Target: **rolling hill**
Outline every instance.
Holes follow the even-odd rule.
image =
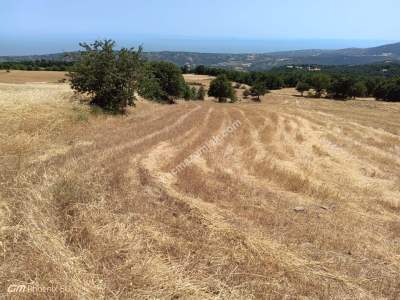
[[[400,43],[396,43],[370,48],[353,48],[334,50],[322,50],[316,49],[254,54],[226,54],[212,53],[178,52],[167,51],[157,52],[146,52],[145,55],[149,60],[160,60],[169,61],[181,65],[204,65],[243,70],[267,70],[276,67],[293,64],[300,65],[308,64],[319,65],[357,65],[386,62],[400,62]],[[63,53],[43,55],[25,56],[14,56],[0,57],[0,62],[12,61],[33,60],[41,59],[73,61],[79,56],[78,52]]]

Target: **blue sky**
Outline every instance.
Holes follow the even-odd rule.
[[[52,44],[58,47],[71,47],[73,42],[98,38],[111,37],[124,43],[130,41],[137,42],[141,40],[150,44],[164,39],[166,49],[173,40],[181,39],[192,40],[241,40],[245,39],[256,40],[347,40],[350,45],[354,38],[356,47],[365,39],[365,43],[377,43],[385,41],[400,41],[400,23],[397,18],[400,8],[400,1],[396,0],[275,0],[200,0],[115,0],[111,1],[99,0],[1,0],[0,21],[0,53],[17,50],[22,40],[25,41],[24,51],[29,51],[30,44],[40,40],[44,51],[46,47],[50,49]],[[156,47],[163,47],[162,42]],[[37,51],[32,44],[32,50]]]

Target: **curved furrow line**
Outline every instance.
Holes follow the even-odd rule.
[[[161,169],[164,165],[169,164],[173,161],[176,154],[180,149],[184,148],[192,141],[194,137],[198,135],[198,129],[197,124],[203,120],[207,120],[211,114],[212,110],[208,108],[201,107],[191,118],[184,121],[178,126],[169,127],[167,131],[163,134],[161,138],[151,140],[146,143],[141,145],[132,152],[133,149],[129,149],[133,155],[127,155],[130,161],[129,165],[136,164],[143,170],[148,171],[143,165],[151,164],[153,167],[152,169]],[[155,158],[148,154],[148,152],[155,153],[155,149],[159,149],[160,147],[169,149],[167,150]],[[115,159],[119,160],[121,156],[116,156]],[[142,162],[145,159],[152,162]],[[157,161],[157,168],[153,164]]]
[[[381,128],[375,128],[370,126],[366,126],[356,122],[352,120],[349,120],[343,117],[336,116],[332,114],[323,113],[319,112],[320,115],[327,120],[331,121],[325,125],[326,129],[332,127],[342,129],[340,128],[345,128],[359,133],[358,137],[362,139],[368,139],[369,137],[378,138],[382,140],[389,139],[394,142],[396,141],[400,144],[400,136],[384,130]],[[315,120],[316,114],[315,112],[306,112],[313,116],[305,118],[312,122],[314,116]],[[292,114],[299,114],[297,112]],[[398,125],[400,129],[400,124],[398,124]]]
[[[348,214],[354,211],[354,203],[348,203],[349,194],[336,195],[336,191],[314,182],[307,181],[296,178],[293,173],[288,173],[284,171],[283,174],[279,174],[279,170],[273,168],[269,170],[271,174],[277,171],[278,183],[274,177],[273,182],[289,191],[302,194],[313,198],[312,202],[307,202],[307,198],[302,197],[298,197],[294,194],[284,193],[280,188],[276,189],[276,185],[268,181],[268,175],[264,174],[261,176],[255,177],[246,173],[246,167],[249,163],[247,162],[242,166],[237,169],[240,170],[240,181],[256,188],[263,186],[269,186],[271,190],[276,192],[275,195],[280,195],[287,200],[291,199],[292,207],[301,203],[309,205],[317,200],[322,205],[327,205],[330,199],[335,200],[335,204],[339,200],[346,201],[346,210]],[[367,228],[369,223],[375,216],[370,214],[365,216],[364,224]],[[360,196],[359,191],[355,191],[353,196]],[[243,213],[243,206],[237,212],[237,214]],[[322,221],[319,218],[314,221],[318,224]],[[377,236],[371,236],[371,239],[377,239]],[[282,216],[282,210],[280,209],[278,213]],[[354,239],[350,236],[349,236],[349,241]],[[262,215],[268,215],[265,211]],[[260,168],[259,164],[256,168]],[[289,236],[285,239],[289,240]],[[355,227],[357,222],[356,221],[354,225]],[[369,209],[365,207],[366,211]],[[258,208],[259,211],[262,208]]]
[[[98,154],[96,158],[96,162],[101,164],[103,162],[107,160],[111,157],[121,157],[124,151],[131,150],[127,155],[131,156],[134,155],[133,148],[140,148],[138,147],[146,148],[143,146],[149,146],[145,143],[156,143],[165,139],[169,139],[168,133],[171,136],[171,131],[176,128],[179,128],[184,122],[188,121],[189,116],[200,109],[201,109],[200,105],[193,108],[186,112],[173,122],[167,126],[163,125],[162,129],[156,130],[149,133],[144,136],[134,140],[126,142],[125,138],[122,140],[125,141],[116,146],[106,149]],[[65,168],[70,169],[75,167],[79,167],[79,161],[73,161],[69,164],[66,164]],[[161,136],[161,139],[157,140],[154,139]],[[78,159],[82,159],[81,157]]]
[[[225,206],[221,206],[220,201],[216,202],[205,201],[200,197],[194,197],[186,192],[176,188],[170,174],[166,174],[160,173],[157,168],[155,179],[157,187],[162,187],[163,191],[172,198],[189,206],[201,216],[202,224],[208,227],[210,237],[219,237],[221,232],[235,232],[245,238],[244,243],[248,243],[254,246],[260,255],[258,259],[262,261],[265,259],[269,261],[272,256],[274,263],[278,262],[276,267],[286,269],[290,272],[297,268],[301,268],[311,276],[316,278],[323,277],[335,278],[348,288],[357,290],[361,294],[365,295],[369,294],[344,274],[339,272],[335,273],[325,271],[323,268],[319,269],[314,267],[307,268],[308,265],[312,265],[313,258],[308,261],[307,258],[297,255],[297,251],[292,251],[285,247],[285,251],[281,250],[283,246],[276,241],[271,239],[267,239],[265,234],[256,230],[248,231],[247,228],[254,228],[253,219],[243,219],[239,211],[232,211]],[[160,149],[155,149],[156,153],[149,155],[157,157],[167,149],[160,145]],[[260,275],[267,275],[269,271],[264,268],[259,270]],[[246,271],[245,266],[240,266],[241,271]],[[152,170],[151,165],[147,165],[148,170]],[[209,252],[209,256],[214,256],[213,252]],[[203,189],[208,190],[207,186],[202,186]],[[212,176],[208,182],[213,181]],[[212,241],[204,241],[207,243],[212,243]],[[164,180],[168,178],[171,180]]]
[[[188,148],[188,144],[192,143],[200,134],[197,124],[205,120],[206,120],[201,128],[205,127],[210,116],[213,110],[212,108],[206,108],[202,110],[202,112],[195,115],[191,120],[191,126],[182,133],[177,131],[176,132],[170,131],[170,139],[164,139],[151,146],[152,147],[150,153],[139,154],[134,158],[131,159],[131,164],[137,164],[139,170],[144,170],[149,173],[150,176],[157,176],[156,174],[165,170],[171,170],[179,164],[179,161],[177,162],[178,153],[182,153],[183,149]],[[175,128],[181,130],[183,128]]]
[[[322,129],[317,130],[319,131],[318,138],[327,140],[334,143],[341,148],[348,143],[361,150],[361,152],[354,152],[349,154],[355,155],[359,161],[365,161],[368,156],[371,156],[371,152],[382,162],[392,160],[395,165],[398,165],[398,160],[397,155],[400,150],[400,146],[396,146],[396,143],[393,143],[393,139],[399,139],[388,132],[387,136],[391,138],[391,147],[382,148],[380,144],[371,142],[370,134],[366,134],[370,128],[369,127],[361,126],[364,130],[359,132],[356,137],[351,133],[354,132],[354,124],[342,121],[342,123],[332,122]],[[373,163],[369,158],[368,160],[368,165]],[[321,144],[317,147],[325,146]],[[368,152],[367,156],[362,153],[365,153]],[[331,155],[335,156],[334,151]],[[357,143],[353,141],[357,139]],[[335,140],[340,142],[336,143]],[[344,141],[346,143],[340,143]],[[329,150],[327,154],[330,154]]]
[[[212,120],[210,119],[211,124],[210,125],[213,135],[214,136],[208,135],[204,136],[213,140],[205,140],[209,147],[201,156],[202,162],[203,160],[202,169],[210,171],[219,167],[214,166],[220,164],[223,160],[225,154],[227,142],[228,144],[230,135],[223,137],[224,131],[235,121],[229,118],[226,107],[224,109],[217,112],[218,117]]]
[[[165,111],[159,116],[158,116],[153,120],[142,122],[143,121],[138,122],[130,119],[126,120],[121,119],[120,124],[116,124],[116,126],[108,126],[112,127],[114,132],[111,133],[109,139],[105,140],[100,138],[104,136],[102,132],[99,133],[99,139],[97,139],[103,143],[101,144],[96,144],[98,150],[114,147],[118,144],[128,143],[134,140],[134,141],[144,139],[149,135],[157,131],[163,130],[166,124],[172,123],[181,116],[187,112],[187,108],[182,106],[183,107],[177,107],[174,109],[167,107]],[[94,131],[99,131],[98,128],[93,128]]]
[[[246,170],[251,182],[257,182],[261,185],[269,185],[273,184],[284,188],[290,192],[301,193],[308,197],[320,199],[328,199],[336,201],[341,199],[345,199],[345,196],[340,194],[339,190],[332,189],[325,185],[324,181],[321,181],[318,173],[314,174],[307,172],[303,165],[302,157],[300,155],[299,161],[295,159],[291,159],[291,161],[283,161],[279,159],[279,155],[273,155],[265,149],[263,144],[259,139],[257,134],[253,132],[252,141],[258,145],[257,150],[263,155],[261,159],[248,159],[248,155],[243,150],[239,152],[243,158],[244,163],[240,166],[241,171]],[[281,145],[278,149],[282,151],[286,150]],[[298,149],[297,148],[295,152],[302,150]]]
[[[260,160],[264,158],[267,154],[267,152],[260,140],[259,133],[259,132],[256,125],[252,122],[251,122],[249,118],[243,110],[236,108],[235,111],[239,113],[240,113],[243,123],[246,124],[248,131],[250,145],[248,145],[250,152],[253,148],[256,153],[254,158],[253,159],[255,162]]]
[[[400,158],[396,155],[376,147],[365,144],[349,137],[345,137],[338,134],[329,133],[324,136],[326,140],[332,143],[346,151],[349,154],[356,157],[361,161],[366,161],[372,164],[373,163],[378,163],[378,165],[382,171],[389,172],[398,170],[400,167]]]
[[[377,168],[376,162],[380,160],[385,167],[393,165],[387,162],[387,158],[382,157],[383,152],[378,156],[369,147],[358,142],[361,138],[356,141],[349,137],[345,137],[339,131],[339,126],[335,125],[326,127],[323,131],[308,130],[316,134],[306,136],[303,143],[309,146],[307,151],[306,147],[303,151],[296,150],[296,153],[305,153],[304,160],[308,157],[312,158],[311,163],[306,165],[300,164],[299,168],[305,169],[309,168],[311,172],[323,182],[325,182],[333,188],[337,190],[346,190],[349,197],[358,201],[352,202],[365,208],[378,199],[387,199],[393,205],[397,203],[392,182],[384,179],[387,177],[387,169]],[[334,170],[336,172],[322,172],[327,169]],[[399,173],[391,167],[389,172]],[[353,146],[347,146],[348,150],[344,149],[347,143]],[[328,133],[332,139],[325,138]],[[374,160],[368,158],[374,156]],[[342,143],[345,139],[346,143]]]
[[[181,164],[184,163],[185,159],[189,159],[191,155],[195,153],[200,147],[204,145],[212,135],[213,127],[209,124],[213,124],[215,120],[219,120],[217,117],[218,113],[213,107],[209,107],[205,116],[200,114],[193,122],[194,124],[193,131],[190,136],[187,136],[184,140],[180,141],[178,135],[174,140],[168,141],[172,145],[180,145],[174,149],[173,154],[167,162],[163,165],[162,169],[167,170],[172,170]]]
[[[147,135],[146,131],[152,130],[155,131],[160,130],[164,127],[163,122],[171,122],[178,117],[181,113],[179,109],[171,110],[171,114],[169,114],[170,109],[166,109],[165,113],[154,118],[149,118],[148,122],[142,122],[138,124],[135,122],[129,122],[124,118],[108,120],[93,120],[94,124],[86,125],[73,137],[78,139],[86,141],[84,147],[72,145],[66,153],[56,156],[52,156],[46,161],[41,160],[41,161],[34,162],[28,167],[25,173],[29,173],[32,169],[34,174],[38,172],[38,168],[36,166],[40,167],[41,172],[48,172],[49,168],[56,166],[61,169],[64,165],[68,163],[68,159],[79,160],[84,161],[96,156],[95,154],[104,149],[110,149],[118,143],[126,143],[127,140],[136,139],[141,139]],[[105,132],[99,129],[97,124],[94,122],[100,122],[104,123],[104,121],[114,123],[116,125],[102,126],[101,127],[112,128],[113,131],[119,131],[113,134],[107,133],[108,139],[104,139]]]
[[[324,127],[324,132],[312,130],[316,136],[308,135],[303,143],[308,145],[308,151],[297,149],[296,153],[304,153],[303,159],[312,158],[311,163],[306,165],[300,164],[298,167],[304,170],[308,169],[318,178],[323,182],[325,182],[338,191],[343,190],[347,190],[347,197],[359,200],[352,202],[365,208],[379,199],[384,199],[393,206],[398,205],[398,195],[392,183],[391,178],[387,177],[388,173],[398,174],[397,167],[397,163],[393,161],[393,156],[380,149],[375,149],[359,142],[363,140],[361,136],[356,139],[340,134],[341,132],[350,131],[347,127],[340,127],[336,125]],[[337,171],[327,173],[322,171],[326,169],[331,169]],[[377,166],[377,162],[380,162],[383,168]],[[315,160],[315,155],[321,158]],[[393,170],[393,162],[396,166]],[[309,155],[314,153],[314,157]]]

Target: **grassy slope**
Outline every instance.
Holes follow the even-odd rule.
[[[400,220],[399,216],[400,134],[399,105],[364,101],[337,102],[293,97],[293,90],[283,90],[267,95],[261,104],[181,103],[175,106],[163,106],[140,101],[137,108],[125,117],[92,116],[84,107],[71,101],[72,93],[66,85],[36,84],[1,84],[0,202],[1,224],[0,292],[4,292],[9,284],[24,283],[47,287],[63,287],[69,293],[54,296],[69,298],[202,298],[281,298],[285,296],[320,298],[397,298],[400,291]],[[175,176],[169,172],[197,149],[237,119],[242,125],[212,151],[205,154]],[[302,212],[293,211],[298,205],[306,209]]]

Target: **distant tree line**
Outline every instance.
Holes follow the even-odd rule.
[[[197,66],[193,71],[186,67],[181,68],[170,62],[150,62],[144,59],[141,47],[137,50],[124,48],[115,51],[115,42],[110,39],[89,44],[81,44],[82,49],[77,62],[71,62],[44,60],[0,63],[0,69],[69,71],[70,83],[75,91],[89,95],[91,103],[113,113],[120,113],[125,111],[128,106],[133,105],[137,94],[150,100],[167,103],[175,103],[176,99],[181,98],[188,100],[204,100],[206,93],[204,87],[191,86],[186,83],[182,74],[189,72],[201,75],[210,75],[216,77],[211,83],[208,95],[217,98],[219,102],[233,102],[237,100],[232,81],[238,83],[238,88],[242,83],[252,87],[242,93],[246,97],[252,94],[258,101],[267,92],[285,87],[294,87],[303,95],[307,92],[307,96],[346,100],[356,97],[374,97],[379,100],[388,101],[400,101],[400,68],[396,65],[379,70],[370,66],[350,67],[328,67],[318,72],[311,72],[304,68],[279,68],[268,71],[255,71],[249,72],[202,66]]]
[[[46,60],[41,60],[28,61],[8,62],[4,62],[0,63],[0,70],[17,70],[40,71],[67,71],[75,64],[73,62]]]
[[[191,73],[203,75],[218,76],[222,75],[226,76],[229,80],[252,86],[252,91],[264,91],[280,89],[284,87],[296,87],[301,94],[313,90],[313,97],[325,97],[333,99],[345,100],[357,97],[374,97],[378,100],[387,101],[400,102],[400,65],[392,64],[390,65],[345,66],[326,67],[321,71],[315,72],[309,71],[305,68],[279,68],[268,71],[253,71],[249,72],[202,66],[197,66]],[[185,67],[182,72],[188,71]]]
[[[258,72],[254,71],[252,72],[238,71],[229,69],[209,67],[201,65],[195,68],[192,73],[200,75],[206,75],[215,76],[224,75],[228,80],[252,86],[256,83],[264,82],[265,88],[269,90],[274,90],[282,88],[285,86],[284,82],[281,77],[267,71],[263,72]],[[184,67],[182,72],[188,72]]]

